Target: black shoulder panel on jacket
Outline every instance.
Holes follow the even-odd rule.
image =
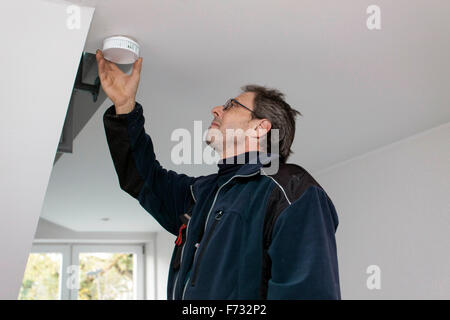
[[[302,167],[295,164],[280,164],[278,172],[270,177],[274,179],[278,185],[278,186],[283,192],[289,204],[295,202],[305,191],[309,187],[313,185],[323,189],[317,181]]]
[[[271,240],[272,230],[276,220],[283,210],[298,199],[310,186],[316,186],[323,189],[315,179],[302,167],[294,164],[284,164],[280,164],[278,171],[272,175],[268,175],[276,184],[268,200],[266,211],[264,226],[264,230],[265,248],[269,245]]]

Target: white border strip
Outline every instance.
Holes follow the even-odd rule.
[[[274,181],[283,192],[284,195],[289,204],[290,206],[291,204],[291,203],[287,196],[286,192],[285,191],[281,185],[272,177],[266,174],[262,168],[261,167],[261,171],[264,172],[265,175]]]

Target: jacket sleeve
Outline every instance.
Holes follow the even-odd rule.
[[[338,223],[337,213],[331,201],[323,190],[315,186],[310,186],[297,200],[289,205],[280,215],[276,221],[273,232],[272,239],[268,252],[272,262],[271,271],[271,278],[268,282],[267,299],[341,299],[340,290],[335,233]]]
[[[135,107],[131,113],[116,115],[114,105],[107,109],[103,117],[105,132],[109,148],[121,189],[125,191],[140,202],[143,208],[148,212],[168,231],[177,236],[181,223],[178,217],[186,211],[191,196],[190,185],[197,179],[183,174],[178,174],[171,170],[164,169],[156,159],[152,141],[149,135],[145,133],[143,110],[141,105],[137,101]]]

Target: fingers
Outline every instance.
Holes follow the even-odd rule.
[[[96,58],[97,62],[103,61],[106,59],[104,59],[102,51],[99,49],[97,49],[96,54]]]
[[[96,57],[98,65],[98,72],[101,79],[103,77],[101,76],[106,76],[107,71],[118,71],[122,72],[118,66],[114,63],[105,59],[101,50],[97,49],[96,53]],[[133,68],[131,76],[135,77],[139,75],[141,71],[143,58],[141,57],[133,64]]]
[[[109,70],[114,71],[118,71],[122,72],[118,66],[114,63],[110,61],[106,61],[107,63],[107,67],[108,65]]]
[[[102,80],[103,80],[105,76],[106,70],[106,66],[105,64],[106,60],[105,60],[101,51],[102,50],[97,49],[96,54],[96,58],[98,66],[98,73],[101,81]]]
[[[104,75],[106,75],[107,71],[114,71],[121,70],[115,64],[105,59],[101,50],[97,49],[96,53],[96,57],[99,69],[99,76],[101,72]]]
[[[142,67],[143,58],[141,56],[133,65],[133,69],[131,75],[133,77],[138,77],[140,75]]]

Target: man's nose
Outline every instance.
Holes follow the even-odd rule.
[[[211,111],[211,112],[214,117],[215,118],[219,118],[219,120],[222,116],[223,112],[223,106],[218,106],[214,107]]]

